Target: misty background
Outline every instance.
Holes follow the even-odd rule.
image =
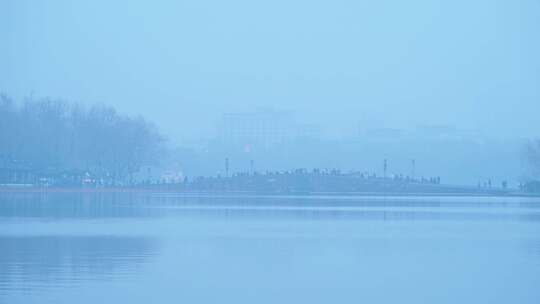
[[[528,1],[176,1],[145,2],[141,1],[5,1],[0,2],[0,91],[19,101],[36,98],[51,97],[87,105],[104,104],[130,115],[141,115],[155,123],[168,139],[173,151],[167,170],[177,170],[188,176],[222,174],[224,157],[230,158],[231,171],[248,170],[252,160],[257,170],[282,170],[300,167],[320,167],[381,172],[383,159],[388,159],[390,172],[409,174],[415,159],[417,175],[441,176],[445,183],[475,183],[486,179],[518,181],[526,173],[520,157],[525,142],[540,135],[540,80],[540,1]]]

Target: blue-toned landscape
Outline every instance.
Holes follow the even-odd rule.
[[[309,196],[187,196],[183,195],[111,193],[105,194],[17,194],[0,194],[0,303],[169,303],[173,302],[222,303],[274,303],[278,302],[341,303],[363,302],[410,303],[538,303],[540,277],[540,199],[536,198],[348,196],[327,197]]]
[[[0,0],[0,304],[230,303],[235,304],[372,303],[395,304],[443,303],[454,304],[540,304],[540,1],[536,0],[266,0],[113,0]]]

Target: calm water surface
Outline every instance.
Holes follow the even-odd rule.
[[[540,198],[416,197],[273,197],[188,196],[165,194],[80,194],[68,193],[42,194],[4,194],[0,195],[0,303],[364,303],[540,303]]]

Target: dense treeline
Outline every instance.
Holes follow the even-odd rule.
[[[5,96],[0,96],[0,166],[22,166],[43,175],[62,174],[69,172],[83,172],[111,183],[129,181],[133,174],[144,164],[150,164],[156,161],[164,140],[155,126],[141,117],[130,117],[118,114],[113,108],[104,106],[85,107],[81,105],[48,99],[28,100],[20,104]]]

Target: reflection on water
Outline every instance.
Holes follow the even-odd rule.
[[[540,303],[540,198],[454,197],[374,197],[317,196],[311,197],[220,196],[116,193],[54,193],[50,194],[0,193],[0,303],[194,303],[350,303],[367,302],[390,303]]]
[[[34,236],[30,237],[5,236],[0,238],[0,295],[23,290],[28,291],[37,291],[41,288],[58,285],[63,287],[67,284],[73,284],[85,279],[90,280],[97,280],[106,279],[112,275],[115,277],[132,274],[155,253],[155,245],[152,240],[133,237],[90,236]]]
[[[68,219],[131,217],[139,217],[151,215],[149,211],[138,208],[126,208],[126,207],[139,205],[149,201],[151,197],[129,193],[71,193],[0,193],[0,217],[9,218],[16,218],[20,217],[33,218]]]
[[[331,196],[285,196],[281,197],[269,196],[219,196],[159,194],[152,195],[137,193],[58,193],[50,194],[28,193],[0,194],[0,218],[9,219],[22,218],[62,219],[144,218],[149,217],[180,216],[190,217],[199,216],[276,218],[319,219],[407,220],[495,220],[540,221],[540,200],[536,198],[502,197],[398,197],[373,196],[369,197]]]

